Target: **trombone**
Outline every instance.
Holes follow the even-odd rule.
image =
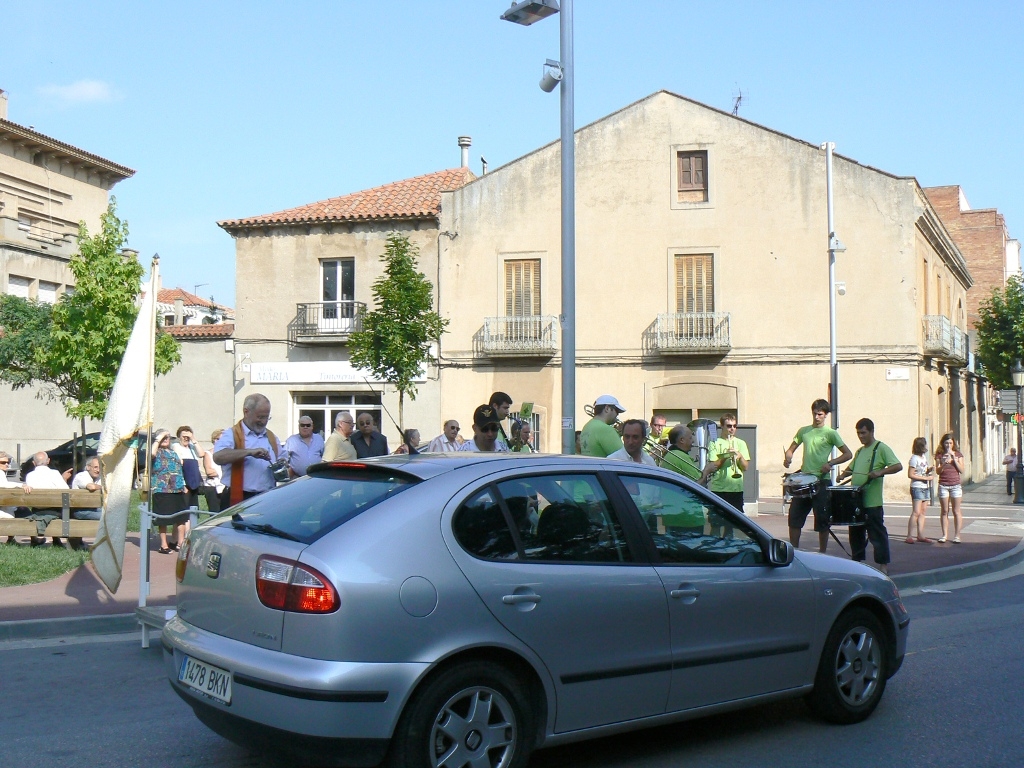
[[[585,414],[591,417],[594,417],[594,408],[592,404],[587,403],[583,407]],[[620,437],[622,433],[623,424],[620,419],[616,418],[616,419],[612,426],[619,433]]]

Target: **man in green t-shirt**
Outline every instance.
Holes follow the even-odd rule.
[[[798,446],[803,445],[801,472],[817,476],[819,480],[813,496],[809,498],[792,498],[789,511],[789,528],[791,542],[795,548],[799,546],[801,531],[809,512],[813,509],[815,518],[814,530],[818,532],[819,552],[826,552],[829,528],[828,506],[828,491],[831,467],[850,461],[852,454],[836,430],[825,426],[825,421],[832,409],[828,400],[818,399],[811,404],[813,424],[799,429],[790,446],[785,452],[784,467],[788,469]],[[830,458],[833,447],[840,452],[834,460]]]
[[[709,445],[708,460],[704,469],[704,478],[709,479],[708,488],[718,496],[738,510],[743,512],[743,492],[744,486],[743,473],[747,469],[750,459],[748,447],[744,441],[736,436],[737,422],[735,414],[726,412],[719,421],[724,434]]]
[[[619,434],[612,425],[625,410],[616,398],[610,395],[602,395],[594,402],[594,415],[583,428],[580,434],[580,446],[582,455],[604,458],[623,448],[623,444]]]
[[[882,573],[887,573],[890,560],[888,533],[884,523],[883,496],[883,475],[899,473],[904,467],[890,447],[874,438],[874,421],[863,417],[856,424],[857,435],[862,445],[851,462],[839,476],[839,481],[852,476],[852,486],[862,488],[861,507],[866,519],[865,525],[849,526],[849,538],[853,561],[865,561],[867,540],[871,541],[875,561]]]

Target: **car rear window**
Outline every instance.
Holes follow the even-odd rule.
[[[418,479],[399,473],[351,469],[332,471],[300,478],[265,494],[250,498],[211,519],[214,524],[242,523],[251,528],[267,526],[275,530],[273,535],[283,535],[308,544],[370,508],[416,484]]]

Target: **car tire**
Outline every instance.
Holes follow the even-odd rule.
[[[396,728],[386,764],[392,768],[461,768],[479,764],[483,754],[488,753],[486,764],[502,768],[521,768],[526,765],[533,743],[533,723],[526,694],[513,673],[501,665],[480,661],[474,661],[446,668],[424,684],[408,703]]]
[[[853,608],[842,613],[830,631],[824,646],[816,675],[814,689],[807,699],[812,711],[827,721],[843,724],[857,723],[867,718],[877,706],[885,689],[888,669],[890,665],[889,652],[881,624],[871,612],[862,608]]]

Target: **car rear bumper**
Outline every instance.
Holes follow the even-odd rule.
[[[237,744],[253,749],[263,749],[288,756],[303,762],[326,766],[344,766],[348,768],[368,768],[379,765],[384,759],[390,743],[390,739],[341,739],[298,735],[240,717],[190,694],[186,688],[171,680],[172,687],[191,707],[199,720],[217,734]]]
[[[410,691],[429,666],[425,663],[368,663],[329,661],[296,656],[255,646],[208,632],[175,617],[165,626],[162,638],[166,668],[171,685],[195,710],[202,720],[219,733],[233,721],[236,730],[246,731],[251,728],[271,728],[294,737],[335,740],[382,741],[386,746]],[[231,703],[226,704],[197,692],[178,681],[178,671],[185,655],[228,671],[232,677]]]

